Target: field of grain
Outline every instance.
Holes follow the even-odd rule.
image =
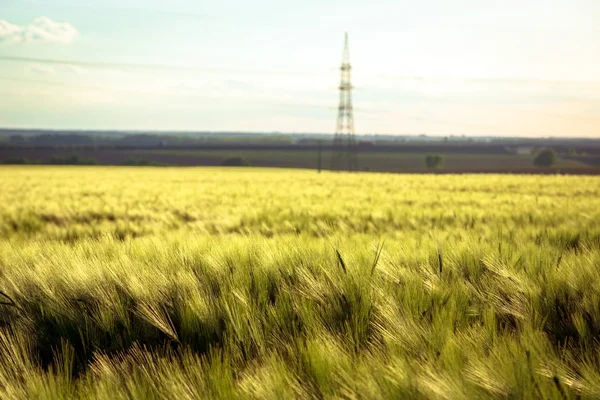
[[[112,399],[281,398],[551,398],[599,398],[600,388],[600,178],[564,176],[347,174],[292,170],[202,168],[50,167],[0,167],[0,399],[108,398]]]

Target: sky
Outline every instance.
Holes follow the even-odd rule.
[[[64,129],[98,129],[334,133],[338,99],[339,73],[345,31],[349,34],[354,90],[356,133],[547,137],[600,137],[600,1],[596,0],[344,0],[304,0],[300,2],[223,0],[217,1],[149,0],[0,0],[0,127]]]

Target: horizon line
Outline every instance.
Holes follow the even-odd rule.
[[[159,129],[120,129],[116,128],[104,129],[72,128],[52,128],[0,127],[0,132],[11,131],[29,131],[52,132],[79,133],[104,133],[108,132],[115,133],[170,133],[193,134],[208,134],[217,135],[236,134],[266,136],[273,135],[300,135],[307,136],[311,135],[322,136],[334,136],[336,133],[312,132],[294,132],[272,131],[247,131],[225,130],[181,130],[175,129],[171,130]],[[550,139],[573,140],[600,140],[600,137],[572,136],[512,136],[476,135],[454,134],[442,135],[422,133],[355,133],[356,136],[379,136],[412,137],[417,138],[421,137],[432,138],[460,138],[491,139]]]

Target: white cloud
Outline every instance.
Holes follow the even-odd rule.
[[[73,73],[77,75],[87,75],[89,71],[76,65],[52,66],[40,64],[30,64],[25,66],[25,71],[32,72],[37,74],[46,75],[54,75],[68,73]]]
[[[47,75],[56,75],[56,71],[53,66],[39,65],[31,65],[25,67],[27,71],[30,71],[38,74]]]
[[[78,75],[83,75],[87,74],[88,71],[85,69],[79,66],[75,65],[70,65],[70,64],[66,66],[69,70],[77,74]]]
[[[0,19],[0,41],[10,41],[15,40],[12,38],[16,38],[22,33],[22,28],[16,25],[11,24],[7,21]]]
[[[0,20],[0,42],[15,43],[56,43],[67,44],[72,43],[79,34],[76,28],[69,23],[62,23],[56,22],[45,16],[40,16],[34,20],[31,24],[23,26],[14,25],[5,20]]]

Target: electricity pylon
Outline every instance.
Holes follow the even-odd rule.
[[[354,131],[354,123],[352,99],[351,68],[349,53],[349,48],[348,35],[346,32],[341,69],[341,82],[339,87],[340,95],[336,130],[333,142],[331,170],[341,170],[354,171],[358,170],[358,164],[357,149]]]

